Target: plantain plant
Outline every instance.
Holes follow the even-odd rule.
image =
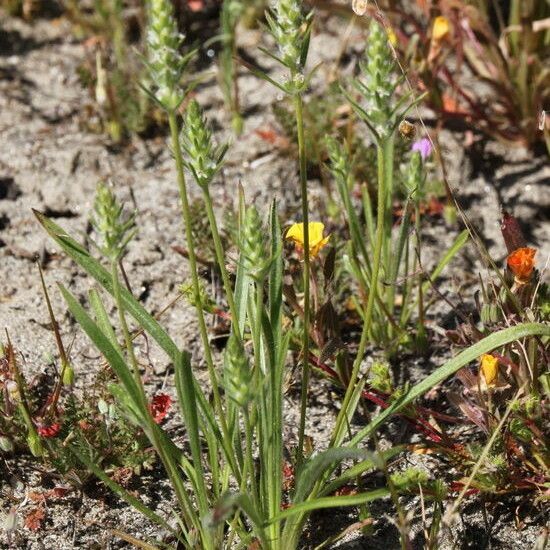
[[[411,485],[399,478],[388,479],[387,487],[367,487],[362,474],[375,469],[386,471],[387,462],[405,449],[399,445],[377,453],[364,449],[365,442],[395,413],[408,414],[416,399],[481,355],[533,336],[550,337],[549,326],[531,321],[500,329],[476,342],[412,387],[403,389],[382,412],[353,434],[350,423],[361,401],[366,380],[358,375],[367,340],[375,334],[377,316],[393,314],[392,289],[384,290],[384,278],[396,278],[390,211],[393,189],[393,139],[401,117],[414,102],[407,98],[390,102],[399,82],[391,76],[393,62],[385,52],[385,32],[373,25],[364,70],[368,81],[355,84],[370,106],[364,109],[347,91],[350,100],[371,131],[377,147],[379,173],[376,229],[363,227],[348,210],[350,229],[358,233],[351,245],[363,256],[360,277],[366,289],[361,342],[327,449],[312,453],[306,449],[305,424],[308,402],[310,352],[309,325],[310,263],[328,242],[318,222],[309,222],[308,194],[301,100],[312,74],[305,71],[313,15],[303,15],[299,2],[282,0],[266,19],[280,50],[276,58],[286,69],[286,79],[281,83],[262,75],[293,98],[298,131],[300,185],[303,221],[285,234],[301,246],[303,258],[303,322],[296,323],[300,338],[303,368],[296,452],[285,454],[283,436],[290,427],[284,423],[284,382],[290,356],[283,283],[284,274],[283,236],[275,200],[266,214],[247,202],[239,190],[238,256],[234,277],[227,268],[227,257],[212,204],[211,185],[222,167],[227,145],[217,146],[198,102],[188,100],[189,90],[180,84],[193,53],[180,54],[183,42],[174,20],[172,4],[167,0],[151,0],[149,10],[147,95],[165,111],[168,117],[191,281],[188,294],[199,324],[200,347],[208,369],[208,384],[199,384],[191,354],[177,345],[167,331],[122,284],[122,263],[128,246],[139,227],[139,215],[127,214],[111,188],[99,186],[93,218],[100,258],[94,256],[53,221],[37,211],[37,218],[51,237],[103,289],[84,305],[65,286],[60,288],[70,312],[107,361],[117,379],[108,389],[128,420],[145,434],[164,468],[174,493],[176,523],[150,508],[114,480],[94,460],[93,456],[67,441],[67,449],[113,491],[162,528],[184,548],[217,549],[235,545],[277,550],[298,548],[305,525],[314,510],[347,506],[365,506],[374,499],[394,497]],[[189,195],[190,177],[199,189],[206,213],[230,320],[229,339],[221,361],[216,358],[209,339],[206,313],[212,310],[210,300],[200,280]],[[183,450],[155,420],[138,361],[134,337],[144,331],[173,361],[179,418],[185,427],[189,451]],[[369,231],[374,258],[360,249],[360,237]],[[106,296],[114,297],[117,320],[107,317]],[[360,478],[357,492],[338,494],[340,487]],[[415,189],[422,184],[420,177],[411,184]],[[391,338],[396,330],[393,324],[387,334]]]

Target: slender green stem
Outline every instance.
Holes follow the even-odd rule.
[[[267,497],[269,500],[269,493],[267,487],[270,473],[269,466],[269,455],[266,453],[268,449],[268,425],[265,412],[267,408],[266,404],[265,387],[262,376],[261,353],[262,353],[261,346],[262,335],[261,318],[263,310],[263,281],[260,280],[255,282],[255,302],[251,298],[249,309],[250,328],[252,335],[254,354],[254,362],[253,385],[257,389],[258,393],[257,403],[259,403],[259,407],[253,409],[252,424],[259,424],[258,430],[259,450],[261,457],[261,497]],[[266,507],[262,500],[262,511],[269,508],[269,502]]]
[[[266,412],[271,420],[269,427],[271,431],[271,435],[268,452],[270,456],[269,461],[271,468],[271,474],[268,479],[270,487],[270,499],[271,507],[269,513],[270,517],[276,516],[280,512],[282,496],[282,444],[283,432],[282,409],[282,397],[283,393],[282,384],[282,365],[277,357],[275,364],[270,364],[270,393],[269,406]],[[276,550],[281,548],[281,522],[276,522],[269,526],[270,539],[272,542],[272,550]]]
[[[385,212],[387,203],[386,192],[387,167],[389,166],[385,159],[387,141],[377,144],[378,159],[378,203],[376,237],[369,292],[361,337],[357,354],[354,362],[350,379],[341,409],[336,421],[336,425],[333,434],[340,433],[342,422],[348,422],[347,411],[358,377],[359,372],[372,324],[374,305],[378,290],[382,250],[384,241],[386,217]],[[334,434],[330,445],[334,444]]]
[[[422,277],[420,275],[417,280],[418,280],[418,336],[421,341],[425,338],[425,325],[423,287]],[[418,260],[421,264],[421,226],[419,202],[416,199],[415,204],[415,225],[416,241]]]
[[[216,257],[221,274],[225,292],[232,319],[232,329],[238,340],[242,340],[239,327],[239,320],[232,287],[228,272],[225,263],[225,255],[219,232],[217,223],[213,208],[212,199],[207,185],[202,187],[205,206],[211,230],[215,251]]]
[[[305,419],[306,418],[308,390],[310,373],[309,354],[310,297],[310,261],[309,238],[309,219],[305,146],[303,115],[303,106],[301,94],[296,94],[294,100],[298,138],[298,143],[302,213],[302,218],[304,230],[304,263],[303,276],[304,308],[302,354],[303,365],[301,395],[300,416],[298,436],[297,467],[303,462],[304,454]]]
[[[245,430],[246,457],[245,462],[246,466],[245,467],[247,472],[249,472],[248,476],[250,479],[251,490],[252,494],[251,499],[260,514],[261,504],[259,499],[259,495],[253,456],[253,431],[247,404],[242,408]],[[243,484],[246,484],[246,479],[243,475]]]
[[[151,416],[147,399],[143,386],[138,363],[136,358],[131,335],[126,320],[121,293],[121,288],[118,270],[118,259],[114,257],[111,261],[111,273],[113,288],[113,295],[117,308],[126,348],[139,395],[140,407],[154,446],[158,453],[171,480],[182,511],[185,515],[188,524],[196,524],[196,516],[190,510],[190,503],[184,486],[182,482],[179,470],[172,457],[165,447],[159,434],[158,429]],[[198,484],[197,489],[200,509],[207,511],[206,489],[203,479],[197,479]],[[210,536],[206,535],[203,539],[206,548],[212,548]]]
[[[28,431],[28,435],[27,436],[29,444],[32,442],[31,451],[34,456],[42,456],[44,449],[32,418],[29,405],[26,397],[24,380],[16,361],[14,349],[12,346],[8,335],[9,352],[9,356],[8,360],[10,364],[15,380],[19,394],[18,408],[22,416]]]
[[[132,372],[142,401],[141,405],[147,408],[147,399],[144,391],[138,364],[135,354],[133,343],[124,312],[121,296],[121,289],[118,271],[118,259],[114,257],[111,261],[111,273],[113,288],[113,293],[117,307],[120,325],[122,330],[125,345],[132,369]]]
[[[380,182],[380,162],[382,163],[384,186],[384,192],[385,202],[383,212],[383,217],[384,227],[382,265],[384,269],[384,276],[388,277],[391,264],[392,264],[392,217],[393,183],[394,151],[395,140],[393,134],[385,138],[381,144],[377,148],[377,160],[379,173],[378,182]],[[387,303],[387,306],[392,312],[393,304]],[[380,203],[378,203],[378,215],[380,212]]]
[[[215,369],[209,341],[207,327],[202,306],[200,287],[192,228],[191,216],[184,170],[184,165],[181,151],[178,126],[175,112],[168,113],[173,152],[176,164],[177,177],[182,209],[182,216],[185,228],[192,282],[200,333],[202,341],[214,399],[214,406],[219,418],[223,436],[226,442],[230,442],[225,413],[222,406],[217,375]]]

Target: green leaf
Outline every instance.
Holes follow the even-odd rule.
[[[366,377],[359,380],[355,387],[348,405],[348,409],[346,412],[346,417],[347,421],[339,424],[339,427],[336,428],[332,436],[332,446],[337,448],[341,446],[344,440],[344,438],[349,429],[349,423],[355,413],[357,407],[361,398],[366,381]]]
[[[433,283],[439,276],[443,270],[452,259],[464,246],[467,242],[469,237],[469,233],[467,229],[464,229],[457,237],[451,246],[446,252],[433,271],[430,278]],[[430,285],[430,281],[423,282],[423,292],[427,291]]]
[[[291,506],[287,509],[276,516],[269,518],[269,523],[274,523],[298,514],[302,515],[307,512],[320,509],[334,508],[348,506],[356,506],[386,497],[391,495],[390,491],[387,487],[378,489],[353,495],[322,497],[310,500]]]
[[[263,521],[258,509],[254,505],[249,495],[242,493],[228,493],[221,496],[214,508],[203,520],[203,524],[206,529],[213,530],[221,523],[226,521],[233,515],[236,508],[238,507],[242,509],[248,517],[257,535],[263,543],[263,547],[269,548],[263,527]]]
[[[357,114],[365,123],[369,129],[372,134],[374,140],[378,143],[380,142],[380,136],[370,121],[370,118],[367,112],[356,102],[348,91],[344,87],[340,86],[342,92]]]
[[[140,394],[135,381],[124,359],[116,348],[112,344],[107,336],[100,330],[98,326],[88,314],[78,301],[61,283],[59,287],[71,313],[84,331],[103,355],[124,386],[132,400],[136,408],[142,414]]]
[[[247,275],[247,271],[243,268],[244,263],[239,255],[237,266],[234,294],[235,303],[236,305],[239,323],[239,332],[242,336],[245,330],[248,299],[252,281],[251,277]],[[239,189],[239,234],[242,229],[242,220],[244,219],[245,207],[242,187]],[[239,235],[239,243],[241,238],[240,233]]]
[[[282,243],[282,234],[277,212],[277,204],[274,199],[271,206],[270,215],[271,243],[271,253],[272,261],[269,274],[269,315],[273,334],[273,338],[276,348],[274,354],[278,361],[280,350],[281,324],[283,295],[282,286],[283,270]]]
[[[247,62],[242,59],[239,59],[240,63],[246,68],[253,74],[257,77],[268,82],[285,93],[285,95],[289,91],[281,84],[277,82],[262,71],[251,64]]]
[[[96,322],[99,328],[108,339],[116,350],[122,355],[122,351],[117,340],[116,335],[113,328],[105,307],[101,299],[101,297],[97,289],[94,288],[89,291],[89,302],[94,314]]]
[[[176,386],[179,403],[182,411],[189,440],[192,454],[195,477],[197,484],[197,496],[201,511],[201,515],[206,513],[208,505],[207,500],[206,487],[204,483],[204,477],[202,461],[202,455],[199,431],[199,423],[197,411],[194,380],[188,352],[179,353],[179,357],[175,365],[175,372]]]
[[[154,523],[166,529],[183,543],[178,534],[166,521],[152,510],[146,506],[138,499],[113,480],[87,456],[83,453],[74,445],[68,444],[67,449],[108,487],[118,496],[124,500]]]
[[[323,475],[325,471],[332,465],[340,462],[346,459],[364,460],[372,457],[372,453],[364,450],[342,447],[330,448],[311,458],[306,462],[298,473],[296,484],[296,490],[293,499],[294,504],[306,500],[315,484]]]
[[[104,288],[111,294],[113,294],[112,280],[111,275],[99,262],[92,257],[88,251],[77,242],[58,225],[40,212],[33,210],[36,217],[45,230],[66,253]],[[122,287],[121,294],[124,308],[159,345],[175,363],[179,349],[162,327],[126,289]]]
[[[353,466],[349,467],[339,476],[323,487],[320,496],[329,495],[348,482],[353,482],[357,480],[358,476],[362,475],[365,471],[383,467],[385,463],[407,449],[406,445],[399,445],[378,453],[372,453],[370,459],[366,459]]]
[[[494,333],[471,346],[443,365],[422,381],[411,388],[404,396],[382,412],[365,427],[357,433],[348,445],[352,447],[357,446],[365,437],[369,436],[390,417],[437,385],[472,361],[476,360],[483,354],[510,343],[529,336],[550,336],[550,326],[539,323],[524,323]]]

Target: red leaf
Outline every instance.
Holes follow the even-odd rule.
[[[501,223],[501,231],[509,254],[517,249],[526,247],[527,243],[517,219],[506,211],[503,211]]]
[[[46,513],[42,507],[37,507],[29,512],[26,516],[24,521],[25,525],[29,530],[33,531],[37,531],[41,528],[44,521],[46,517]]]

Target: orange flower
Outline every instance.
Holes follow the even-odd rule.
[[[507,256],[507,266],[514,275],[516,282],[521,283],[527,282],[531,277],[535,263],[534,258],[536,254],[536,249],[525,247],[517,249]]]
[[[493,384],[497,376],[498,372],[498,359],[492,355],[488,354],[483,354],[481,358],[481,362],[480,369],[482,373],[486,383],[488,386]]]

